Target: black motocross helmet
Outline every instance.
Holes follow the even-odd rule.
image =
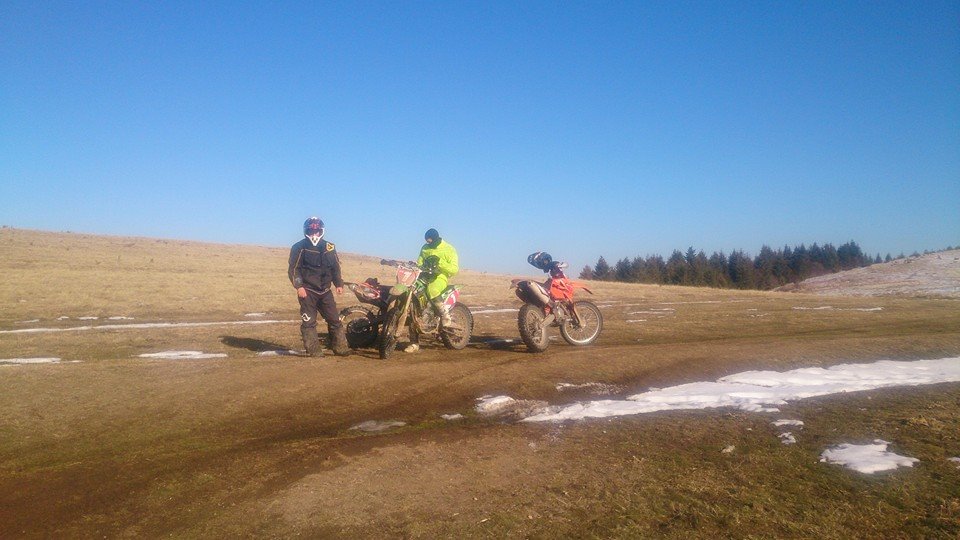
[[[528,263],[544,272],[548,272],[554,261],[551,255],[545,252],[536,252],[530,255],[527,258]]]
[[[304,236],[320,235],[321,239],[324,233],[324,223],[319,217],[311,217],[306,219],[303,225]]]

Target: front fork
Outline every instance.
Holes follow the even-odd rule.
[[[562,324],[564,319],[568,317],[572,321],[574,328],[580,328],[581,324],[581,320],[574,304],[564,305],[558,303],[552,306],[548,305],[544,307],[545,317],[541,325],[545,329],[556,322]]]

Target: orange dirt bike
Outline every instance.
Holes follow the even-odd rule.
[[[591,290],[581,283],[568,279],[562,271],[567,264],[551,261],[542,268],[551,275],[546,282],[540,283],[531,280],[513,279],[510,288],[515,288],[517,296],[524,302],[519,311],[518,320],[518,327],[522,340],[531,352],[541,352],[546,350],[549,344],[549,336],[547,330],[551,326],[558,327],[564,340],[571,345],[582,346],[592,344],[602,332],[603,319],[600,309],[591,302],[583,300],[574,301],[574,293],[576,289],[582,289],[591,294]]]
[[[460,295],[459,286],[449,285],[440,295],[444,309],[448,310],[453,326],[447,329],[442,326],[440,317],[433,305],[426,297],[426,289],[430,275],[414,263],[389,260],[381,260],[381,264],[397,267],[397,284],[391,287],[379,284],[375,278],[368,279],[363,283],[347,283],[361,302],[374,306],[375,310],[357,306],[344,309],[341,313],[349,343],[353,346],[370,346],[376,341],[381,359],[387,359],[395,350],[400,329],[407,327],[411,333],[437,335],[447,348],[461,350],[468,344],[473,326],[473,317],[468,307],[458,301]]]

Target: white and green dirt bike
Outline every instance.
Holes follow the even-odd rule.
[[[441,294],[441,306],[449,313],[452,324],[446,328],[441,322],[441,317],[426,296],[426,286],[432,276],[414,263],[389,260],[381,260],[382,265],[396,266],[397,270],[397,284],[390,288],[383,325],[378,345],[380,359],[386,359],[395,351],[400,331],[405,328],[420,335],[432,335],[439,338],[448,349],[462,350],[469,342],[473,327],[473,316],[468,307],[459,302],[460,290],[457,285],[450,285]]]

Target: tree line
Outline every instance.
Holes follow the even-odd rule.
[[[601,256],[594,267],[584,266],[579,278],[620,282],[765,290],[817,276],[895,260],[889,253],[884,259],[878,254],[874,257],[865,254],[856,242],[851,241],[836,247],[829,243],[821,245],[815,243],[809,247],[803,245],[774,249],[764,245],[755,257],[751,257],[742,250],[736,250],[728,255],[722,252],[715,252],[708,257],[703,251],[696,251],[692,246],[684,252],[675,249],[666,261],[661,255],[649,255],[645,257],[624,258],[611,265]],[[901,253],[897,259],[906,257]]]

